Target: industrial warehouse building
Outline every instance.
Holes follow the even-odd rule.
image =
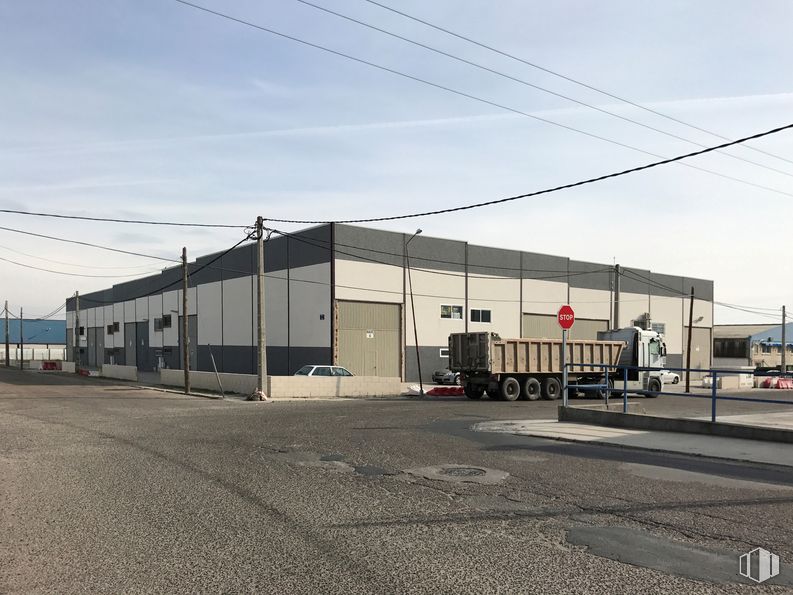
[[[358,375],[397,377],[410,381],[418,378],[414,335],[418,336],[423,379],[428,380],[433,370],[448,365],[447,340],[451,332],[488,331],[507,337],[561,337],[555,314],[564,302],[573,305],[577,319],[570,338],[595,338],[597,331],[636,324],[665,333],[671,367],[683,365],[690,300],[683,296],[695,287],[691,367],[706,368],[711,364],[713,313],[713,282],[628,268],[621,270],[618,320],[614,320],[615,275],[613,266],[542,254],[486,247],[465,242],[417,235],[405,246],[411,235],[338,224],[328,224],[273,238],[265,242],[265,299],[268,369],[271,375],[290,375],[305,364],[338,364]],[[90,367],[112,364],[134,366],[143,371],[181,367],[181,268],[176,266],[154,276],[118,284],[108,289],[80,296],[78,336],[81,363]],[[189,353],[191,369],[211,371],[213,357],[220,372],[256,373],[256,247],[253,243],[239,247],[214,262],[218,255],[207,255],[190,264],[188,299]],[[67,300],[68,358],[74,361],[75,299]],[[414,333],[410,291],[412,281],[416,328]]]

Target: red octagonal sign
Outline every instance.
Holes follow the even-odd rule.
[[[559,310],[557,316],[557,320],[562,329],[569,330],[573,326],[575,319],[575,315],[573,309],[568,305],[563,305]]]

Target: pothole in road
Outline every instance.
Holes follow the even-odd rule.
[[[407,474],[433,480],[461,483],[466,482],[490,485],[497,484],[505,480],[509,475],[508,473],[500,470],[467,465],[451,464],[445,464],[434,466],[408,469],[404,470]]]

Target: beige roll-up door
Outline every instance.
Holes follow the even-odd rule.
[[[522,317],[522,338],[561,338],[561,329],[555,315],[534,314],[524,313]],[[609,320],[591,319],[576,319],[569,334],[569,339],[597,339],[597,332],[608,330]]]
[[[390,377],[401,377],[401,305],[369,302],[338,301],[338,364],[350,370],[355,375]]]

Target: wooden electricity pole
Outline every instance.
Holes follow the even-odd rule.
[[[694,288],[692,285],[690,295],[690,306],[687,343],[686,360],[686,393],[690,392],[690,386],[691,352],[692,342],[693,320],[694,298]]]
[[[183,314],[182,321],[182,350],[185,394],[189,395],[191,390],[190,381],[189,335],[188,298],[188,283],[187,260],[187,249],[183,246],[182,257],[182,310]]]
[[[23,323],[23,310],[20,306],[20,315],[19,319],[20,323],[20,353],[19,366],[20,370],[24,370],[24,346]]]
[[[10,349],[9,326],[9,319],[8,302],[6,299],[5,304],[5,351],[5,364],[6,368],[10,367]]]
[[[79,291],[76,291],[75,296],[75,315],[74,338],[73,344],[75,368],[75,372],[79,374],[80,368],[80,344],[79,333],[80,325],[79,310],[80,306],[79,301]]]
[[[782,307],[782,317],[781,340],[781,366],[780,371],[783,376],[787,373],[786,360],[786,308],[784,304]]]
[[[266,388],[267,376],[265,309],[264,257],[264,234],[263,217],[258,216],[256,222],[257,256],[257,388],[250,400],[267,400]]]

